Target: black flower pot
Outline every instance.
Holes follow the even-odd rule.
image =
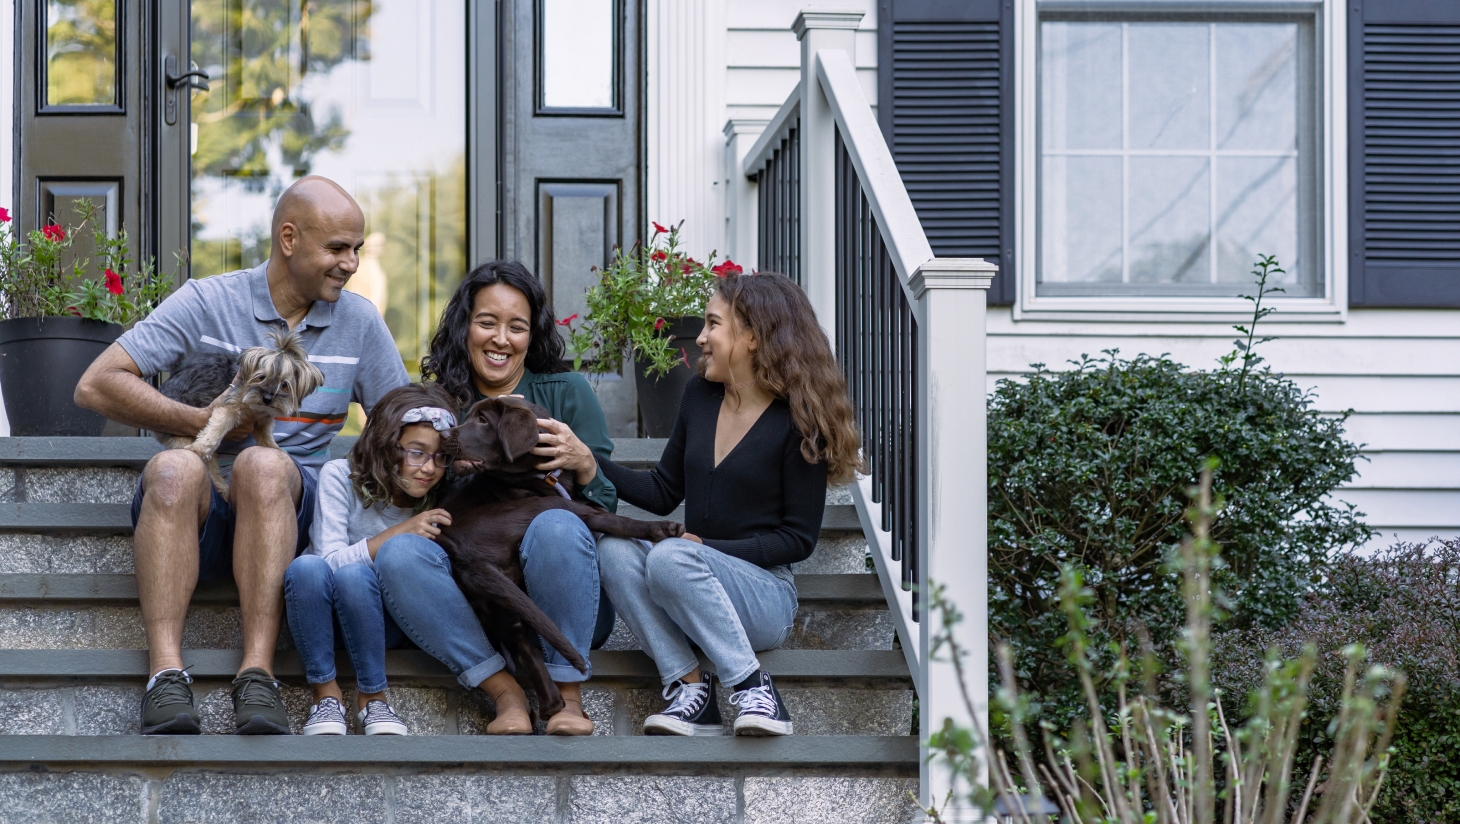
[[[73,395],[80,378],[89,366],[123,331],[119,324],[71,317],[27,317],[0,321],[0,385],[12,436],[100,436],[106,423],[106,418],[75,406]]]
[[[672,347],[679,351],[679,361],[667,374],[651,376],[646,371],[647,364],[641,359],[635,359],[635,374],[639,410],[646,436],[653,438],[667,438],[670,434],[677,416],[680,399],[701,355],[701,349],[695,342],[704,325],[704,319],[699,316],[669,318],[662,332],[668,336]]]

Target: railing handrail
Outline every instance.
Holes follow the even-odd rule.
[[[752,178],[763,169],[799,117],[801,96],[801,83],[799,82],[761,133],[747,154],[742,168],[743,174],[748,178]]]
[[[826,96],[882,238],[909,300],[915,300],[910,283],[917,270],[935,256],[879,126],[873,116],[871,107],[855,74],[855,69],[847,53],[839,49],[825,49],[817,52],[816,71],[817,79]]]

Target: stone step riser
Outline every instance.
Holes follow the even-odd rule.
[[[141,649],[147,646],[139,607],[128,605],[77,606],[40,604],[31,606],[0,606],[0,649]],[[891,649],[895,633],[890,612],[882,608],[801,609],[783,649]],[[184,649],[239,649],[242,644],[241,614],[235,606],[193,606],[189,611],[183,637]],[[620,618],[604,648],[611,650],[641,649],[639,642]],[[277,649],[294,648],[286,625],[281,631]]]
[[[0,679],[0,735],[136,735],[144,682],[48,683],[17,679]],[[905,687],[862,689],[791,684],[777,684],[799,735],[911,735],[913,692]],[[479,692],[439,686],[412,686],[396,683],[389,689],[390,702],[415,735],[480,735],[495,714],[490,702]],[[585,710],[596,723],[598,735],[641,735],[644,718],[668,705],[659,689],[593,682],[583,690]],[[193,691],[206,734],[231,734],[233,725],[229,682],[202,678],[194,683]],[[312,700],[312,692],[301,684],[284,684],[283,693],[295,733],[300,732]],[[726,735],[738,710],[728,703],[728,691],[721,688],[719,698]],[[355,734],[353,683],[342,679]]]
[[[128,536],[56,535],[9,533],[0,530],[0,574],[131,574],[135,572],[132,538]],[[848,533],[823,533],[812,556],[793,567],[798,574],[866,574],[869,570],[866,561],[866,541],[862,536]]]
[[[176,771],[52,772],[29,771],[0,774],[0,807],[20,821],[60,821],[90,824],[158,824],[162,822],[311,821],[348,821],[357,824],[551,824],[619,824],[625,821],[692,821],[710,824],[797,824],[804,822],[851,824],[905,824],[917,814],[910,797],[917,792],[917,778],[897,775],[765,775],[745,774],[628,776],[620,775],[529,775],[454,771],[429,773],[377,770],[361,774],[246,773],[185,769]]]

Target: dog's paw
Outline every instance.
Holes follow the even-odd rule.
[[[685,529],[684,525],[677,522],[669,521],[658,521],[651,524],[651,533],[650,542],[657,543],[671,537],[680,537],[685,533]]]

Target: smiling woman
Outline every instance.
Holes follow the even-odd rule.
[[[428,356],[420,363],[423,379],[435,382],[451,395],[462,412],[483,398],[516,394],[547,409],[552,418],[539,420],[538,470],[575,481],[578,495],[613,512],[617,507],[617,493],[598,467],[613,451],[604,416],[585,377],[566,368],[563,343],[541,282],[518,261],[492,261],[474,269],[457,289],[444,310]],[[451,576],[450,565],[438,546],[395,547],[387,544],[378,555],[383,591],[393,617],[409,633],[428,627],[432,637],[412,637],[423,650],[444,650],[439,657],[467,688],[482,688],[498,707],[498,718],[487,728],[490,734],[530,734],[526,696],[482,636],[480,627]],[[613,627],[613,610],[599,584],[596,540],[579,517],[555,509],[534,518],[519,548],[527,592],[586,661],[590,649],[602,645]],[[594,726],[582,711],[580,683],[592,673],[581,673],[558,652],[550,649],[545,655],[548,673],[556,683],[567,706],[547,722],[548,734],[588,735]],[[443,625],[443,616],[464,616],[459,622]],[[473,472],[474,466],[458,464],[459,473]],[[450,592],[449,603],[442,603],[441,592]],[[431,598],[412,597],[423,592],[433,593]]]

